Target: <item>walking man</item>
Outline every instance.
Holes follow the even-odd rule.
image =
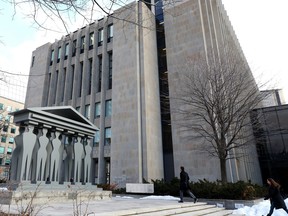
[[[190,197],[194,199],[194,203],[198,202],[196,197],[190,190],[189,181],[189,177],[188,173],[186,173],[183,166],[181,166],[180,169],[181,170],[180,175],[180,199],[179,203],[183,203],[183,198],[184,192],[188,193]]]

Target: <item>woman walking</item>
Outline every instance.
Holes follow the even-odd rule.
[[[267,180],[267,184],[269,185],[268,195],[264,198],[265,200],[270,199],[271,206],[270,209],[269,214],[268,212],[267,216],[271,216],[274,210],[274,208],[278,209],[282,208],[288,215],[288,210],[286,206],[283,198],[281,194],[280,193],[280,184],[279,184],[274,180],[272,178],[268,178]]]

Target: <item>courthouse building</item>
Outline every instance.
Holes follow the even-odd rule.
[[[179,84],[174,82],[171,74],[177,65],[182,64],[185,58],[201,53],[208,53],[220,49],[225,44],[232,43],[236,50],[243,56],[241,49],[221,1],[217,0],[210,0],[206,1],[194,0],[175,2],[165,5],[160,0],[150,4],[142,2],[134,2],[117,10],[110,17],[105,17],[71,33],[52,43],[45,44],[37,48],[33,53],[27,92],[25,107],[37,107],[70,105],[77,110],[99,128],[93,141],[93,166],[95,170],[95,183],[115,183],[122,187],[127,183],[141,183],[144,179],[148,181],[152,179],[170,179],[179,175],[179,168],[182,164],[190,174],[193,181],[205,178],[212,181],[220,178],[220,170],[219,161],[197,151],[188,150],[183,147],[191,144],[181,136],[171,120],[171,115],[164,112],[164,106],[160,96],[164,93],[173,93]],[[238,160],[228,161],[228,181],[251,180],[258,183],[262,182],[258,160],[255,156],[257,150],[252,148],[247,157]]]

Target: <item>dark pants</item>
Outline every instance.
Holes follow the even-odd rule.
[[[186,190],[180,190],[180,201],[183,201],[183,196],[185,191],[188,195],[189,194],[190,197],[194,199],[197,197],[188,189]]]
[[[271,205],[269,213],[268,212],[267,216],[271,216],[273,212],[275,207],[274,203],[271,203]],[[286,206],[284,207],[286,208],[283,208],[285,212],[286,210],[287,215],[288,214],[288,210]]]

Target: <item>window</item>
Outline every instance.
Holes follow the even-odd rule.
[[[112,65],[113,61],[112,57],[112,53],[108,53],[108,59],[109,63],[108,61],[109,66],[108,71],[109,69],[109,78],[108,85],[108,89],[112,89]]]
[[[11,160],[10,159],[6,159],[5,161],[5,165],[10,165]]]
[[[76,107],[76,111],[78,111],[79,113],[80,109],[80,105],[79,107]]]
[[[107,43],[112,42],[113,38],[113,24],[112,24],[108,25],[107,42],[109,42]]]
[[[76,54],[76,48],[77,42],[78,41],[74,40],[72,46],[72,56],[75,56]]]
[[[10,115],[6,115],[5,117],[5,121],[8,122],[10,121],[11,116]]]
[[[81,39],[81,46],[80,53],[83,53],[84,52],[85,44],[85,36],[82,36]]]
[[[10,155],[12,154],[13,148],[9,147],[7,149],[7,154]]]
[[[73,93],[74,83],[74,79],[75,67],[73,64],[71,67],[71,88],[69,89],[70,91],[70,101],[72,99]]]
[[[102,28],[98,30],[98,46],[102,46],[103,44],[103,28]]]
[[[65,101],[64,100],[65,89],[66,83],[66,68],[67,67],[63,68],[63,80],[62,84],[61,97],[61,102]]]
[[[102,56],[98,56],[99,64],[99,69],[98,67],[99,71],[98,84],[98,91],[96,92],[101,92],[101,81],[102,77],[101,79],[102,75]]]
[[[93,142],[93,146],[99,146],[100,138],[100,131],[96,131]]]
[[[91,93],[91,89],[92,83],[91,84],[92,80],[92,72],[93,64],[93,60],[91,57],[89,60],[89,64],[88,79],[88,95],[92,94]]]
[[[5,150],[5,147],[0,146],[0,154],[4,154]]]
[[[105,116],[107,117],[111,116],[112,110],[112,100],[110,99],[111,100],[106,100],[105,105]]]
[[[54,57],[54,50],[51,51],[50,60],[50,65],[54,64],[53,63]]]
[[[55,88],[54,86],[55,90],[55,94],[53,95],[54,99],[53,97],[54,103],[55,105],[56,101],[56,94],[58,86],[58,80],[59,72],[60,71],[56,70],[55,75]]]
[[[66,60],[68,58],[69,50],[69,44],[68,42],[65,46],[65,54],[64,59]]]
[[[3,118],[3,115],[1,113],[0,115],[0,120],[4,119]]]
[[[16,128],[11,128],[10,133],[15,134],[16,132]]]
[[[60,61],[61,55],[61,47],[59,47],[58,50],[57,59],[57,63],[61,62]]]
[[[0,103],[0,110],[3,110],[4,108],[4,104]]]
[[[3,132],[8,132],[8,125],[3,125],[3,130],[2,128]],[[5,142],[6,142],[6,141],[5,140]]]
[[[94,43],[94,32],[91,32],[89,35],[89,50],[93,49]]]
[[[84,116],[88,119],[90,119],[90,105],[85,105],[85,111]]]
[[[99,118],[101,113],[101,109],[100,102],[96,102],[98,103],[95,103],[95,118]]]
[[[35,60],[35,56],[32,57],[31,67],[35,66],[34,65]]]
[[[105,141],[104,145],[111,145],[111,128],[109,127],[110,128],[105,128]]]
[[[10,137],[9,140],[9,144],[13,144],[14,142],[14,137]]]
[[[82,86],[83,72],[83,68],[84,70],[83,66],[83,62],[80,62],[80,69],[79,82],[78,97],[81,97],[82,90]]]
[[[7,106],[7,112],[11,112],[12,111],[12,107],[11,106]]]
[[[1,138],[1,142],[6,143],[6,136],[3,136],[2,134]]]

